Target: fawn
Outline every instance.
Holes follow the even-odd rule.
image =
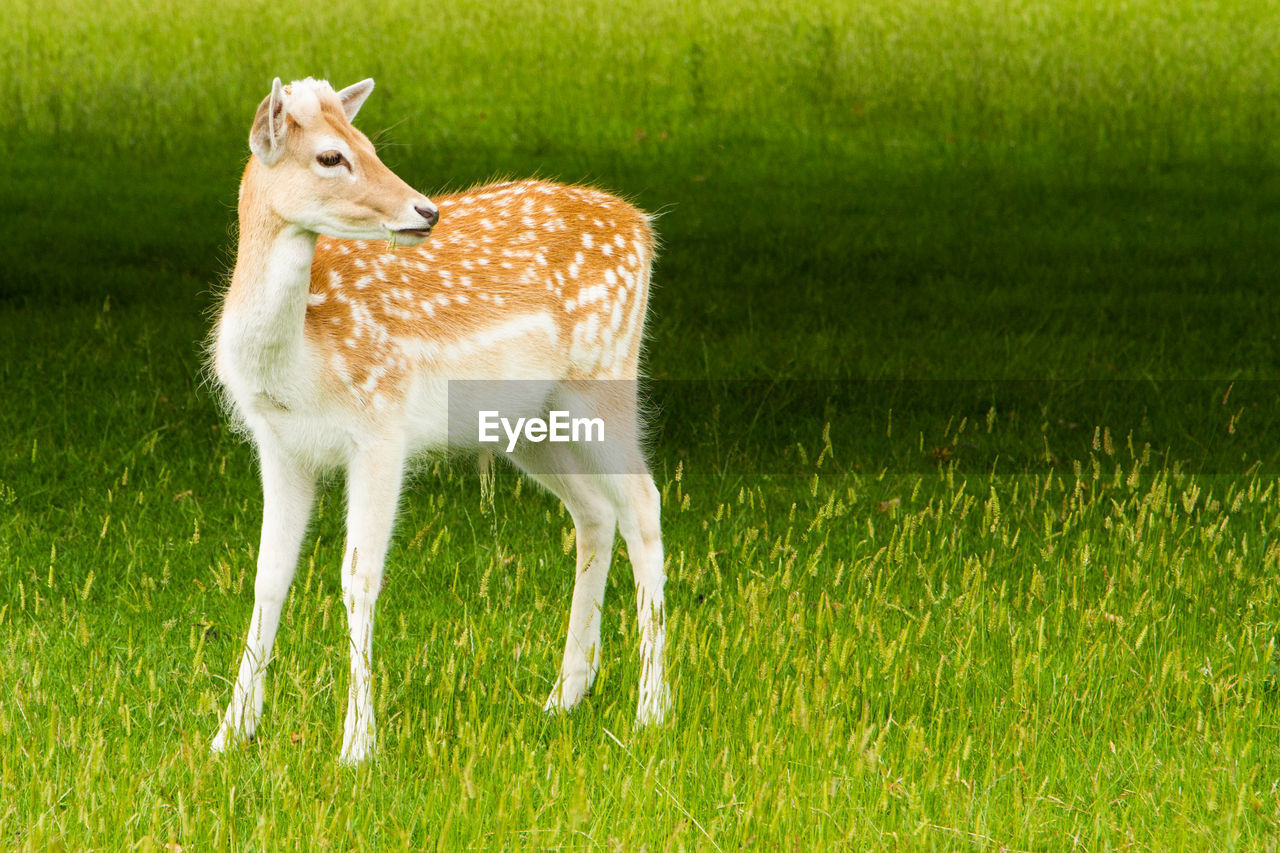
[[[258,109],[249,137],[251,154],[240,185],[238,255],[215,329],[211,362],[233,420],[254,442],[260,462],[264,506],[251,621],[230,704],[211,747],[216,751],[253,736],[262,711],[264,676],[307,526],[319,473],[339,467],[346,473],[347,533],[341,577],[350,635],[350,680],[341,761],[354,764],[367,758],[376,743],[370,669],[374,613],[407,462],[451,443],[447,423],[450,380],[520,380],[527,393],[511,404],[529,412],[569,405],[605,419],[616,436],[607,461],[592,444],[522,442],[508,458],[566,504],[576,531],[577,563],[565,652],[546,710],[572,709],[589,689],[600,662],[601,609],[616,527],[621,530],[634,571],[642,659],[636,724],[660,723],[670,703],[664,672],[664,564],[657,490],[645,462],[636,386],[655,239],[647,216],[624,201],[594,189],[535,180],[499,183],[429,200],[383,165],[368,138],[350,123],[374,87],[370,79],[336,92],[328,83],[308,78],[283,87],[278,78]]]

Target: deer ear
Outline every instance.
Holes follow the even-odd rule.
[[[278,76],[273,82],[271,93],[260,104],[252,126],[249,142],[252,153],[269,166],[278,161],[284,150],[286,127],[282,85]]]
[[[353,120],[364,103],[373,90],[375,82],[371,77],[345,88],[337,93],[349,122]]]

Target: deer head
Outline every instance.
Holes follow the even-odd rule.
[[[260,168],[251,163],[255,195],[283,220],[305,230],[340,239],[372,240],[391,239],[399,245],[412,246],[425,242],[438,219],[437,206],[394,174],[379,158],[370,140],[351,123],[375,85],[370,78],[335,92],[328,83],[309,78],[283,86],[276,77],[270,94],[260,104],[249,136],[250,149]]]

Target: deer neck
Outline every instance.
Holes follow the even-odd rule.
[[[271,396],[297,385],[305,359],[304,327],[312,264],[316,245],[316,234],[284,220],[250,191],[247,176],[239,207],[239,236],[236,263],[220,319],[217,349],[220,375],[228,366],[238,379],[254,387],[244,389]]]

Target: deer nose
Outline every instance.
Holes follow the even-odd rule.
[[[432,227],[438,222],[439,216],[437,208],[432,204],[428,203],[429,206],[415,206],[414,210],[426,220],[428,228]]]

